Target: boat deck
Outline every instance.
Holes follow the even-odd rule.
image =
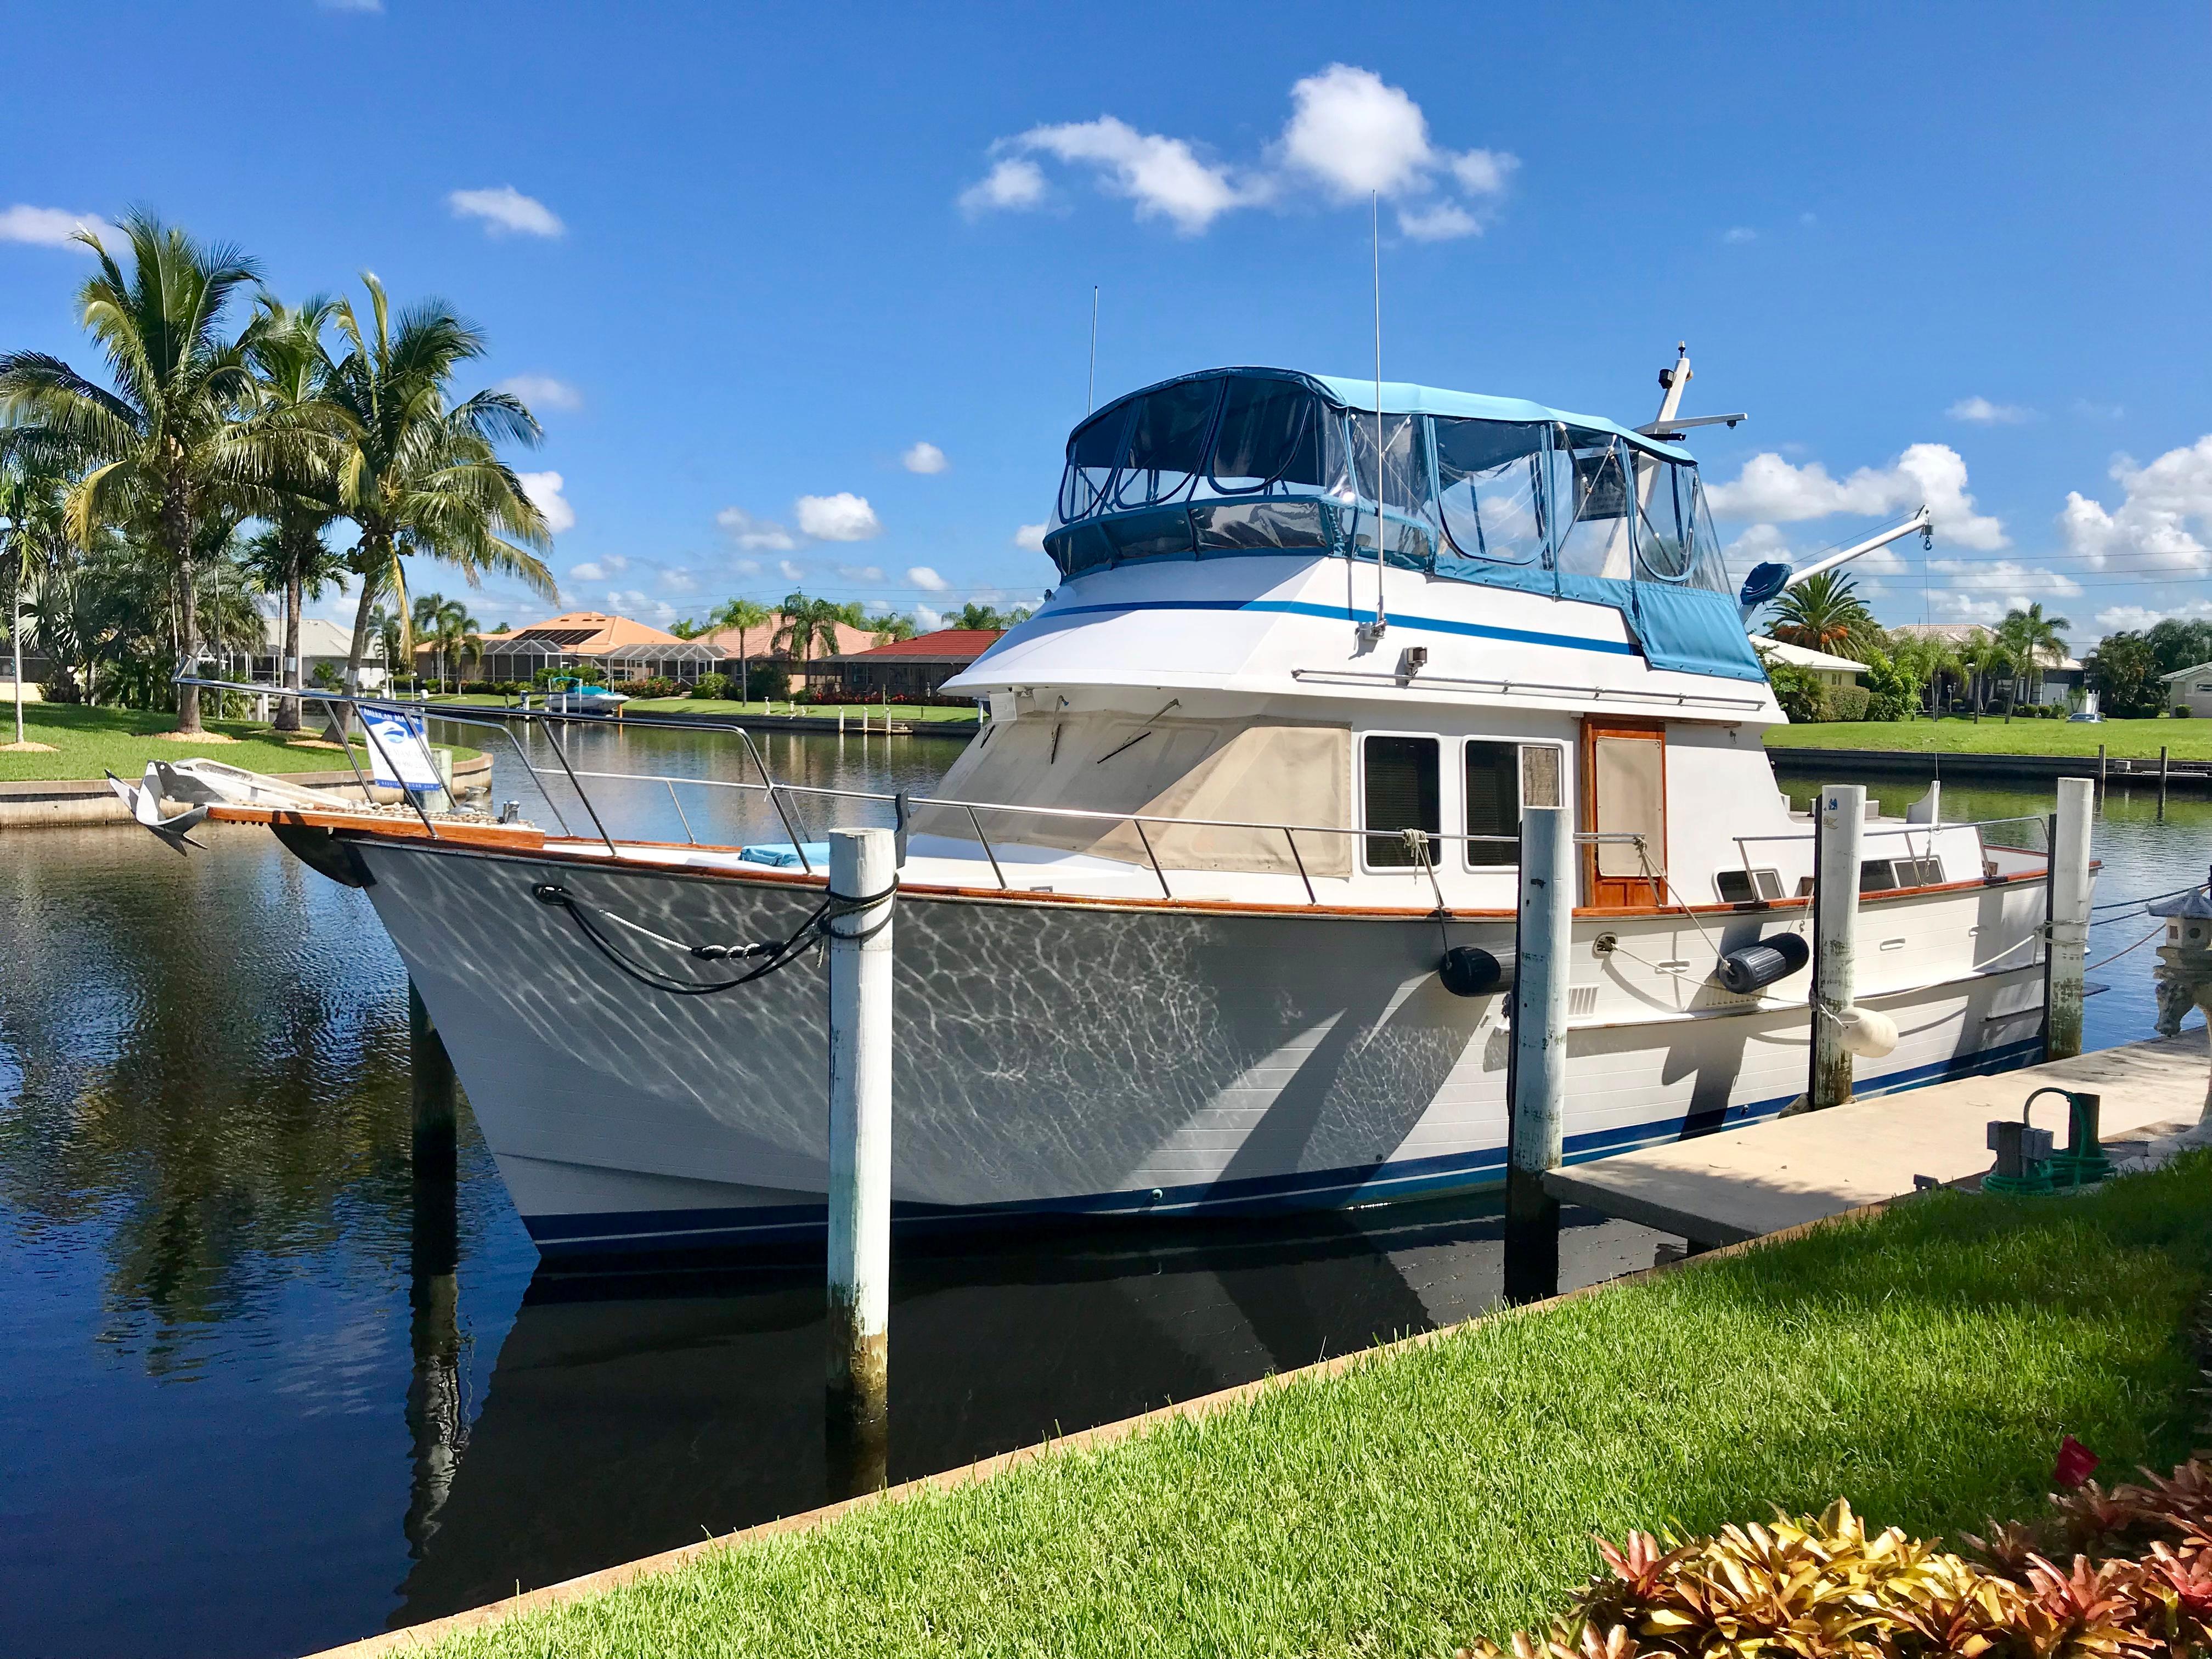
[[[2208,1063],[2206,1035],[2192,1029],[2174,1038],[2157,1039],[1992,1075],[1966,1079],[1590,1162],[1547,1174],[1544,1185],[1556,1198],[1711,1245],[1734,1243],[1911,1192],[1919,1175],[1948,1184],[1987,1172],[1994,1159],[1986,1145],[1987,1122],[2019,1115],[2022,1102],[2038,1087],[2057,1086],[2100,1094],[2100,1135],[2106,1144],[2194,1126],[2205,1105]],[[2066,1142],[2063,1103],[2048,1097],[2036,1104],[2032,1121]]]

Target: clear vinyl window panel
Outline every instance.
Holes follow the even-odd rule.
[[[1164,386],[1139,399],[1134,406],[1111,494],[1115,506],[1123,508],[1186,499],[1203,470],[1224,383],[1218,380],[1201,380]]]
[[[1546,553],[1541,465],[1547,443],[1546,428],[1541,424],[1440,419],[1434,422],[1438,507],[1447,545],[1439,556],[1439,574],[1451,574],[1453,567],[1466,562],[1530,564],[1540,562]]]
[[[1561,521],[1556,557],[1559,568],[1570,574],[1625,579],[1631,575],[1629,513],[1632,497],[1623,445],[1613,436],[1569,430],[1572,449],[1551,453],[1553,497]]]
[[[1441,833],[1440,740],[1432,737],[1366,736],[1362,744],[1363,820],[1366,830],[1366,861],[1370,868],[1414,868],[1418,859],[1402,830],[1420,830],[1431,838]],[[1435,865],[1439,842],[1431,838],[1427,842],[1429,863]]]
[[[1319,400],[1308,387],[1289,381],[1248,375],[1226,380],[1208,471],[1212,489],[1224,495],[1253,495],[1278,485],[1297,484],[1317,488],[1327,483],[1322,439],[1325,414]]]
[[[1723,592],[1731,591],[1695,466],[1640,453],[1634,457],[1636,510],[1634,522],[1638,574]]]

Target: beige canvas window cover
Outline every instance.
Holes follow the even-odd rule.
[[[991,723],[951,769],[935,793],[942,799],[1142,814],[1153,854],[1164,869],[1297,873],[1291,845],[1279,829],[1228,829],[1149,822],[1153,818],[1205,818],[1255,824],[1349,829],[1349,728],[1262,721],[1229,723],[1119,714],[1040,713]],[[1130,824],[978,808],[989,837],[1145,864],[1146,849]],[[1297,837],[1297,854],[1310,874],[1341,876],[1351,873],[1351,836],[1304,833]],[[921,833],[972,839],[975,832],[964,811],[938,807],[918,812],[914,828]]]
[[[1656,739],[1597,737],[1592,743],[1595,810],[1594,829],[1604,834],[1636,833],[1646,837],[1644,848],[1626,842],[1601,843],[1596,848],[1597,873],[1602,878],[1637,878],[1663,870],[1665,844],[1662,787],[1663,748]]]

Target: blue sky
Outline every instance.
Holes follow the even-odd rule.
[[[379,273],[398,301],[438,294],[488,330],[481,382],[520,384],[545,422],[543,449],[514,459],[552,508],[563,597],[657,621],[793,587],[903,609],[1036,597],[1053,573],[1025,540],[1048,513],[1066,429],[1083,412],[1091,286],[1100,287],[1099,395],[1228,362],[1372,372],[1367,190],[1382,189],[1386,374],[1645,421],[1656,405],[1656,372],[1686,338],[1698,370],[1686,411],[1750,410],[1750,424],[1694,441],[1737,558],[1838,543],[1927,499],[1939,514],[1932,562],[1912,544],[1864,569],[1887,621],[1990,617],[2027,598],[2072,618],[2078,643],[2158,614],[2212,615],[2212,261],[2202,89],[2212,82],[2212,11],[2191,6],[1648,7],[615,7],[240,0],[226,7],[112,6],[95,30],[65,8],[19,8],[9,27],[15,114],[0,199],[0,342],[88,359],[69,301],[86,263],[56,229],[135,203],[256,253],[287,299]],[[544,606],[498,583],[471,600],[483,623],[532,621]]]

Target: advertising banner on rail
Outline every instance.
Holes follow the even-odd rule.
[[[360,712],[368,736],[374,783],[403,787],[410,791],[434,790],[442,787],[442,781],[422,720],[395,711],[364,708]]]

